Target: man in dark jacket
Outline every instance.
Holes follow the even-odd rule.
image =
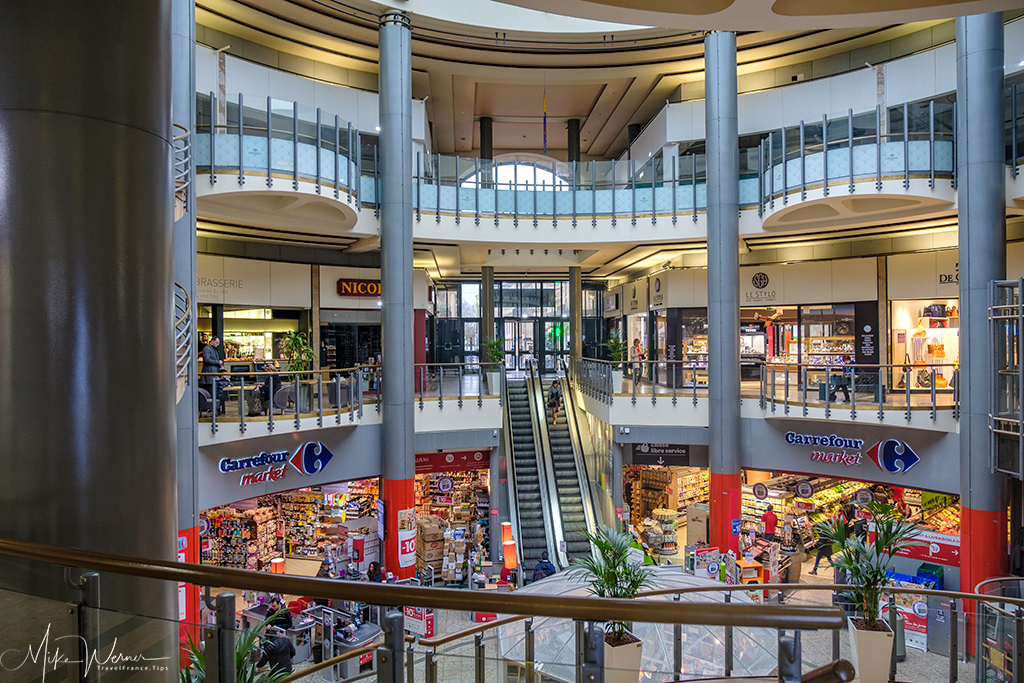
[[[533,580],[536,581],[547,577],[554,574],[557,571],[555,567],[549,560],[549,556],[547,551],[543,551],[541,559],[536,565],[533,576]]]
[[[281,599],[275,596],[270,600],[270,609],[269,614],[273,614],[281,612],[268,621],[268,626],[273,627],[278,627],[282,629],[291,629],[293,625],[293,620],[291,612],[287,610],[282,610],[282,603]]]
[[[262,646],[262,654],[257,664],[258,668],[269,665],[271,674],[288,673],[293,672],[292,659],[296,652],[294,646],[290,640],[282,635],[279,629],[271,628],[263,639]]]
[[[202,373],[220,373],[223,369],[224,364],[219,355],[217,348],[220,344],[219,337],[214,336],[203,349],[202,354],[203,363],[202,368]],[[225,413],[223,404],[218,395],[217,378],[212,376],[205,376],[201,378],[200,384],[206,384],[211,397],[217,402],[218,413],[221,414]]]

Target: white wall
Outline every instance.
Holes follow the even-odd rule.
[[[873,258],[804,262],[779,265],[744,266],[740,268],[740,306],[816,304],[840,303],[877,300],[877,261]],[[755,275],[768,277],[758,277],[755,281]]]
[[[215,303],[241,306],[311,308],[311,270],[309,265],[233,258],[199,254],[197,258],[197,298],[199,303]]]
[[[225,91],[230,97],[240,93],[254,106],[264,106],[268,96],[278,100],[299,102],[300,107],[321,108],[323,116],[340,116],[345,125],[348,121],[361,132],[375,134],[379,121],[379,109],[378,94],[312,80],[226,55]],[[218,58],[212,49],[196,45],[196,87],[199,92],[218,92]],[[426,108],[421,100],[412,100],[413,140],[426,144],[427,134]]]

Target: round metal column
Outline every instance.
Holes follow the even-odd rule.
[[[400,12],[390,12],[382,16],[379,37],[380,86],[381,236],[383,402],[382,411],[382,433],[383,497],[386,517],[383,566],[399,578],[410,578],[415,574],[414,479],[414,359],[412,197],[411,28],[408,16]]]
[[[151,558],[176,559],[176,501],[172,271],[171,0],[44,2],[6,4],[0,28],[0,197],[0,478],[0,536]],[[175,618],[176,586],[102,576],[103,606]],[[58,568],[0,560],[0,586],[60,599],[73,598]]]
[[[713,32],[705,39],[706,129],[707,151],[707,188],[709,336],[709,381],[710,543],[724,550],[738,550],[738,536],[732,534],[730,520],[740,518],[740,423],[738,206],[739,160],[738,143],[736,44],[735,34],[728,32]]]

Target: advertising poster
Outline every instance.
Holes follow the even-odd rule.
[[[428,638],[434,636],[435,632],[435,623],[434,610],[415,607],[407,606],[403,608],[405,620],[405,629],[413,634]]]
[[[399,565],[402,568],[414,566],[416,563],[416,543],[415,514],[415,508],[399,510],[397,515],[398,525]]]
[[[910,594],[896,594],[895,599],[896,609],[903,616],[906,645],[923,651],[927,651],[928,613],[927,599],[923,596]],[[889,585],[902,588],[920,588],[929,589],[934,587],[934,582],[923,582],[919,580],[908,580],[915,577],[900,578],[895,576],[889,580]],[[886,606],[881,611],[882,618],[888,620],[888,610]],[[883,594],[884,605],[888,603],[888,594]]]

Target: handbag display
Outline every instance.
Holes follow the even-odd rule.
[[[929,342],[927,346],[928,353],[932,356],[933,359],[945,359],[946,357],[944,346],[938,339],[933,337]]]
[[[936,375],[935,380],[935,384],[936,388],[948,388],[948,380],[942,375]]]
[[[946,304],[931,304],[923,308],[923,317],[943,318],[947,317]]]

